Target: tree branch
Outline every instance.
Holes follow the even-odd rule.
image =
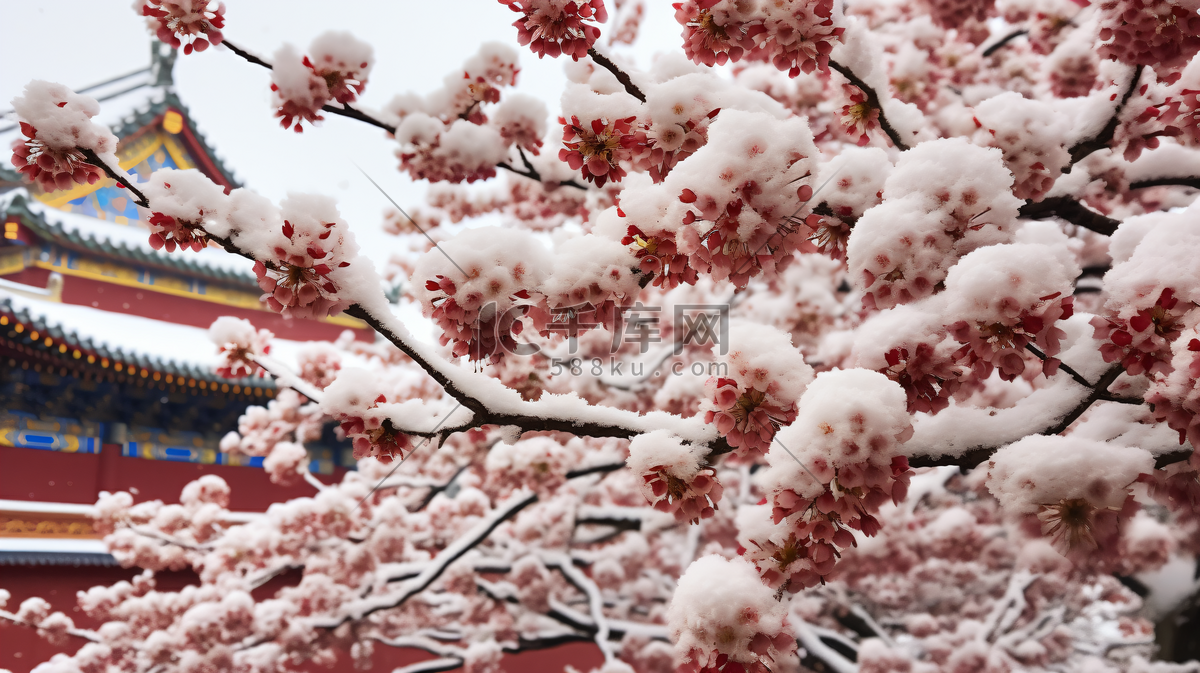
[[[1113,139],[1120,122],[1119,117],[1128,101],[1136,89],[1144,69],[1144,65],[1137,65],[1122,97],[1116,106],[1109,120],[1097,135],[1092,138],[1080,141],[1070,148],[1070,165],[1074,165],[1095,151],[1106,148]]]
[[[848,68],[830,59],[829,67],[842,75],[854,86],[861,90],[867,97],[866,103],[869,107],[878,110],[880,127],[889,138],[895,147],[903,151],[911,147],[903,140],[887,118],[882,106],[880,97],[877,92]]]
[[[378,611],[398,607],[415,595],[425,589],[442,575],[449,565],[482,542],[502,523],[539,499],[535,492],[528,492],[522,496],[514,496],[486,517],[470,531],[440,552],[421,573],[407,582],[399,592],[355,601],[346,605],[341,617],[314,620],[313,627],[333,630],[347,621],[359,620]]]
[[[1065,430],[1097,401],[1106,401],[1111,395],[1107,388],[1125,371],[1120,364],[1116,364],[1106,371],[1095,384],[1088,386],[1089,392],[1075,407],[1067,411],[1059,421],[1052,426],[1039,431],[1040,435],[1057,435]],[[909,457],[909,464],[913,467],[957,466],[967,469],[974,468],[989,460],[994,452],[1001,448],[1000,444],[973,448],[956,455],[927,456],[927,455]]]
[[[1108,217],[1089,209],[1079,202],[1069,197],[1063,196],[1045,198],[1038,202],[1028,201],[1019,209],[1019,216],[1028,219],[1045,219],[1056,217],[1103,235],[1111,236],[1122,222]]]
[[[526,160],[527,170],[522,170],[518,169],[506,162],[499,162],[496,167],[504,169],[513,173],[545,184],[539,172]],[[586,186],[579,183],[573,180],[562,180],[558,182],[558,186],[567,186],[577,188],[583,190],[587,190]],[[522,158],[524,159],[523,151]]]
[[[1182,186],[1196,189],[1200,189],[1200,176],[1177,176],[1175,177],[1161,177],[1130,183],[1129,190],[1148,188],[1158,186]]]
[[[621,70],[618,66],[605,56],[597,51],[594,47],[589,47],[588,54],[596,63],[613,74],[629,94],[644,104],[647,100],[645,95],[637,86],[633,84],[628,74]]]
[[[379,120],[347,104],[340,108],[329,105],[324,105],[321,110],[334,114],[350,118],[367,123],[382,129],[391,134],[395,133],[396,127]],[[238,56],[251,63],[272,70],[273,65],[258,57],[238,47],[227,40],[221,42]]]
[[[982,57],[988,57],[992,55],[1011,41],[1021,36],[1028,34],[1028,29],[1018,29],[1008,34],[995,43],[985,49],[982,53]]]
[[[100,168],[105,172],[107,176],[116,181],[120,186],[129,191],[136,196],[135,203],[139,206],[149,209],[149,203],[147,197],[125,177],[117,172],[100,159],[98,155],[90,148],[79,147],[75,148],[83,154],[89,163]]]
[[[1066,373],[1072,377],[1076,382],[1085,387],[1091,387],[1091,384],[1081,375],[1075,370],[1064,363],[1059,363],[1058,370]],[[1043,352],[1031,343],[1026,345],[1026,349],[1028,350],[1045,363],[1048,358]]]
[[[66,635],[80,638],[91,642],[98,643],[103,642],[101,638],[93,631],[75,628],[65,630]],[[16,625],[23,626],[37,630],[44,630],[37,625],[18,618],[16,614],[2,610],[0,610],[0,620],[8,621]]]

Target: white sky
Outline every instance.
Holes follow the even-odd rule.
[[[244,184],[277,201],[291,189],[334,195],[364,250],[379,264],[393,244],[379,226],[386,201],[353,166],[359,164],[404,207],[420,203],[426,182],[414,182],[398,171],[394,143],[370,125],[329,115],[323,125],[300,134],[280,129],[269,104],[269,72],[219,48],[178,58],[175,68],[176,90],[210,143]],[[502,41],[519,50],[522,70],[516,89],[542,98],[555,118],[564,80],[561,61],[540,59],[516,43],[516,29],[510,25],[519,16],[495,0],[396,0],[390,1],[228,0],[224,34],[238,46],[269,58],[284,41],[304,50],[314,37],[325,30],[347,30],[374,46],[377,61],[362,99],[367,106],[382,106],[397,92],[412,91],[423,94],[440,86],[443,77],[470,56],[482,41]],[[52,80],[78,89],[148,65],[150,36],[128,0],[59,0],[55,2],[0,0],[0,109],[10,109],[9,101],[32,79]],[[678,49],[680,30],[668,0],[649,0],[641,41],[630,52],[646,68],[655,50]]]

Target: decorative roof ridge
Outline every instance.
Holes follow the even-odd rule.
[[[0,296],[0,313],[11,315],[18,321],[56,340],[67,342],[80,349],[111,360],[135,364],[141,368],[213,382],[260,388],[275,388],[273,379],[248,377],[233,379],[221,377],[205,367],[187,363],[181,363],[173,359],[127,351],[118,346],[114,347],[102,343],[96,344],[91,337],[80,335],[77,331],[64,329],[61,323],[52,324],[46,315],[37,315],[27,307],[14,308],[11,296]]]
[[[173,87],[166,88],[166,98],[168,106],[175,107],[182,113],[184,120],[196,141],[203,149],[217,169],[231,186],[236,189],[245,186],[237,178],[233,171],[225,164],[224,160],[217,152],[215,147],[208,142],[205,134],[201,132],[189,109],[176,94]]]
[[[18,192],[12,195],[4,209],[4,213],[23,216],[33,223],[33,228],[55,241],[84,248],[89,251],[102,253],[177,273],[182,272],[206,277],[219,282],[239,285],[245,288],[258,288],[257,282],[251,274],[232,271],[214,266],[210,266],[181,256],[129,247],[124,241],[100,240],[94,233],[81,231],[66,231],[61,224],[49,221],[43,214],[30,208],[28,199]]]

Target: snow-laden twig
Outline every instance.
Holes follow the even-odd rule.
[[[361,619],[380,610],[398,607],[418,593],[425,589],[443,574],[449,565],[487,538],[495,528],[537,500],[537,494],[531,491],[523,491],[515,494],[494,510],[467,533],[441,551],[420,574],[405,582],[400,591],[353,601],[344,605],[339,616],[331,618],[319,618],[313,621],[313,627],[332,629],[348,621]]]
[[[314,386],[301,378],[283,363],[276,359],[266,355],[256,355],[249,358],[273,377],[277,385],[291,388],[313,402],[320,404],[323,399],[323,393]]]
[[[439,673],[447,671],[451,671],[462,667],[465,663],[463,659],[455,657],[444,657],[425,661],[393,669],[392,673]]]
[[[95,643],[99,643],[103,642],[99,635],[90,630],[76,628],[72,628],[64,631],[67,635],[84,639]],[[2,610],[0,610],[0,620],[4,620],[16,625],[28,627],[34,629],[40,629],[37,625],[18,618],[16,614]]]
[[[1112,236],[1121,222],[1090,209],[1078,201],[1068,196],[1051,196],[1036,202],[1028,201],[1019,210],[1020,217],[1037,220],[1055,217],[1106,236]]]
[[[606,661],[612,661],[614,657],[612,647],[608,640],[610,632],[608,621],[603,613],[603,598],[597,585],[587,576],[575,567],[570,557],[560,552],[543,552],[539,555],[545,565],[556,568],[572,585],[585,594],[588,600],[591,616],[596,628],[594,639],[604,656]]]
[[[388,638],[378,635],[369,635],[370,639],[390,647],[418,649],[442,658],[462,658],[466,651],[460,647],[444,643],[429,637],[417,635],[403,636],[392,638]]]
[[[979,633],[979,639],[984,641],[993,642],[1010,628],[1020,616],[1026,607],[1025,590],[1040,576],[1026,571],[1017,571],[1011,576],[1009,585],[1004,596],[995,606],[984,623],[984,627]]]
[[[1073,165],[1094,152],[1108,147],[1113,138],[1120,123],[1120,117],[1126,105],[1136,89],[1144,70],[1145,65],[1137,65],[1131,75],[1130,80],[1121,99],[1116,105],[1111,116],[1106,124],[1095,136],[1081,140],[1070,148],[1070,164]]]
[[[795,625],[793,630],[797,641],[810,657],[817,659],[835,673],[858,673],[858,666],[822,641],[820,637],[812,626],[799,620]]]
[[[890,122],[885,114],[880,96],[875,90],[849,68],[831,59],[828,66],[843,76],[855,87],[862,91],[867,98],[866,105],[873,109],[878,110],[878,120],[880,127],[888,137],[896,148],[902,151],[910,149]]]
[[[1183,176],[1165,177],[1161,177],[1131,182],[1129,186],[1130,190],[1147,188],[1158,186],[1180,186],[1189,187],[1195,189],[1200,189],[1200,176]]]

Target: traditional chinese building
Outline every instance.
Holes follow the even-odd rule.
[[[92,527],[88,514],[100,491],[131,490],[139,500],[177,501],[182,486],[204,473],[217,473],[233,486],[233,511],[263,511],[269,503],[314,492],[309,486],[283,488],[270,483],[258,460],[218,452],[218,442],[250,404],[266,404],[276,393],[270,379],[226,380],[212,373],[217,351],[205,333],[219,315],[242,317],[277,334],[274,351],[285,355],[310,339],[332,340],[350,329],[359,340],[374,336],[362,322],[342,315],[322,320],[287,320],[265,309],[249,262],[218,249],[169,254],[151,249],[143,222],[148,216],[111,179],[50,194],[24,183],[7,161],[7,152],[0,168],[0,218],[5,223],[0,246],[0,588],[11,591],[10,609],[28,596],[40,595],[71,616],[75,591],[129,577],[134,571],[118,568]],[[101,100],[102,118],[120,139],[117,152],[121,167],[145,181],[158,168],[197,169],[228,190],[241,186],[197,128],[174,89],[171,74],[175,52],[155,43],[150,67],[80,91]],[[21,628],[0,629],[0,667],[21,673],[57,651]],[[323,441],[311,447],[313,472],[332,480],[352,462],[329,428]],[[6,149],[22,137],[14,121],[1,121],[0,142]]]

